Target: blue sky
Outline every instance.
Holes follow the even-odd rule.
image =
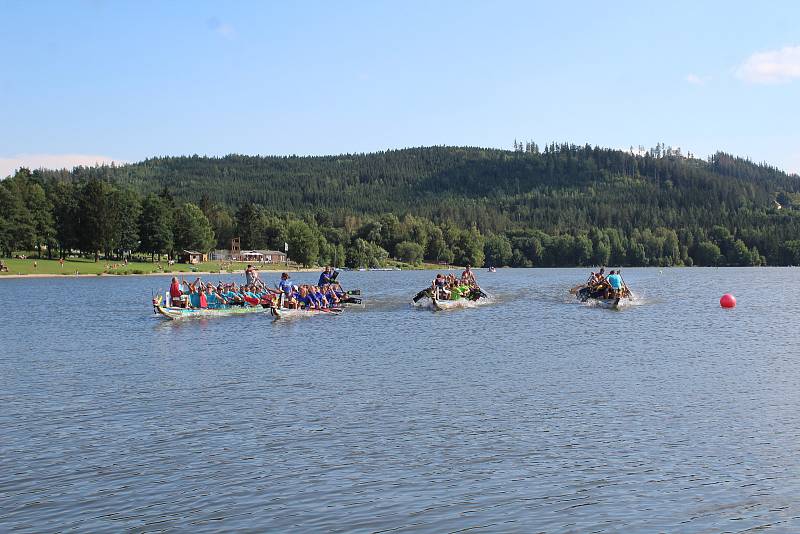
[[[326,154],[441,144],[511,148],[514,139],[587,143],[620,148],[663,142],[704,157],[720,149],[800,173],[800,2],[559,2],[507,1],[221,2],[25,1],[0,1],[0,176],[19,166],[68,166],[99,161],[136,161],[155,155],[210,154]]]

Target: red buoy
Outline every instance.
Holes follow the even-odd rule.
[[[729,293],[725,293],[720,299],[720,306],[724,308],[734,308],[736,305],[736,300],[734,296]]]

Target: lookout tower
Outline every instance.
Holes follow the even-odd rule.
[[[241,244],[239,236],[231,239],[231,257],[230,255],[232,261],[239,261],[241,254]]]

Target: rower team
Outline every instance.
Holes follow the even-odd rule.
[[[586,284],[592,294],[602,295],[602,298],[606,299],[626,297],[630,295],[630,291],[621,276],[621,270],[613,271],[609,272],[608,276],[605,276],[605,271],[602,267],[597,273],[592,272]]]
[[[441,300],[458,300],[463,297],[464,298],[475,301],[485,295],[479,286],[477,285],[475,277],[468,264],[463,272],[459,280],[453,274],[443,275],[440,272],[433,281],[430,289],[432,297]]]
[[[230,306],[250,306],[283,307],[293,309],[325,309],[337,307],[347,295],[336,280],[337,272],[326,266],[317,285],[308,284],[296,285],[291,283],[288,273],[282,273],[280,282],[276,285],[276,289],[271,289],[259,279],[257,271],[249,264],[245,272],[246,283],[240,286],[234,283],[223,284],[203,283],[199,277],[192,283],[185,281],[179,282],[177,277],[173,277],[169,292],[172,306],[181,308],[208,309],[222,308]]]

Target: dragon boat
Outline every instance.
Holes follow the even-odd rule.
[[[608,290],[604,288],[594,288],[584,285],[574,290],[577,300],[583,303],[590,303],[602,308],[611,309],[619,309],[631,303],[632,297],[630,290],[626,287],[619,291]]]
[[[153,299],[154,312],[160,317],[169,320],[180,320],[194,318],[208,318],[260,313],[269,314],[274,320],[316,316],[321,315],[337,315],[342,312],[342,308],[310,309],[297,309],[277,307],[272,300],[263,300],[256,304],[229,305],[212,308],[186,308],[167,305],[163,295],[160,295]]]
[[[455,299],[451,299],[445,298],[443,294],[436,295],[437,292],[430,288],[421,291],[412,298],[412,306],[417,306],[419,301],[426,298],[430,300],[425,304],[433,311],[440,311],[464,308],[474,307],[487,301],[488,295],[483,290],[476,286],[468,294]]]
[[[164,319],[173,320],[177,320],[190,318],[211,317],[217,317],[248,314],[256,313],[268,311],[269,306],[264,304],[254,305],[249,304],[237,305],[233,305],[211,308],[186,308],[168,305],[162,294],[153,299],[153,304],[154,312]]]

